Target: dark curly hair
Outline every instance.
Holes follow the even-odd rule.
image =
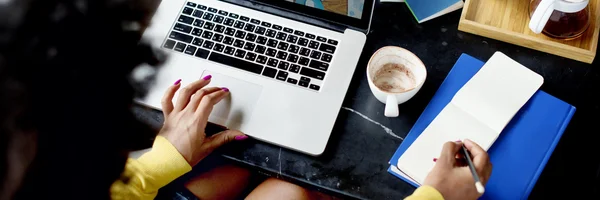
[[[120,176],[129,151],[141,146],[142,138],[156,134],[153,130],[135,119],[131,111],[132,100],[136,92],[131,76],[132,70],[143,64],[158,65],[160,61],[152,48],[140,41],[141,30],[146,27],[158,0],[0,0],[0,181],[0,199],[58,198],[63,199],[109,199],[109,186]]]

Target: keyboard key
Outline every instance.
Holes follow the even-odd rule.
[[[304,66],[307,66],[309,63],[310,61],[311,60],[305,57],[302,57],[300,58],[298,63]]]
[[[258,36],[256,42],[256,43],[261,44],[263,45],[267,43],[268,39],[266,37],[262,36]]]
[[[289,66],[289,63],[282,61],[280,61],[278,65],[278,68],[284,70],[288,70]]]
[[[231,57],[218,53],[214,52],[210,54],[209,60],[223,64],[228,65],[228,66],[240,69],[254,73],[259,74],[263,71],[263,66],[249,62],[235,58]]]
[[[310,48],[317,49],[319,47],[319,43],[315,41],[310,41],[308,48],[309,47]]]
[[[323,80],[325,75],[325,73],[305,67],[303,67],[300,72],[301,75],[304,75],[309,77],[314,78],[321,80]]]
[[[212,30],[214,28],[215,24],[211,22],[206,22],[203,27],[204,29],[208,30]]]
[[[310,87],[308,88],[318,91],[320,90],[320,86],[314,84],[310,84]]]
[[[215,44],[214,48],[213,49],[214,51],[221,52],[224,50],[225,46],[226,45],[220,44]]]
[[[202,5],[197,5],[197,9],[198,8],[202,10],[206,10],[208,8],[206,6]]]
[[[225,35],[233,36],[234,35],[236,30],[232,28],[226,28],[225,33],[224,31]]]
[[[283,51],[279,51],[276,56],[278,59],[285,60],[287,58],[288,54],[288,53]]]
[[[236,20],[230,19],[232,18],[229,18],[225,19],[223,24],[227,26],[233,26],[233,25],[235,21]]]
[[[194,18],[188,16],[182,15],[181,14],[178,20],[178,22],[179,22],[191,25],[193,23],[194,19]]]
[[[202,47],[208,49],[212,49],[215,43],[211,41],[205,41]]]
[[[244,30],[249,32],[253,32],[256,26],[252,24],[246,24],[244,28]]]
[[[251,21],[251,23],[259,25],[260,23],[260,21],[255,19],[251,19],[250,23]]]
[[[204,12],[199,10],[194,10],[193,14],[191,14],[195,17],[200,18],[203,16]]]
[[[335,52],[336,48],[337,47],[335,47],[324,43],[320,45],[319,50],[325,52],[332,54]]]
[[[321,60],[327,62],[331,62],[332,58],[332,55],[324,53],[323,54],[321,58]]]
[[[296,63],[298,61],[299,57],[299,56],[294,54],[290,54],[288,57],[287,61],[291,62],[292,63]]]
[[[235,52],[234,56],[240,58],[244,58],[246,54],[246,51],[239,49]]]
[[[321,62],[317,60],[311,60],[310,65],[309,63],[309,67],[317,69],[324,71],[328,71],[327,70],[329,66],[329,64]]]
[[[191,34],[197,36],[201,36],[202,30],[198,28],[194,28]]]
[[[296,30],[295,32],[294,30],[294,34],[300,36],[304,36],[304,32]]]
[[[271,37],[272,38],[276,36],[277,32],[273,30],[269,29],[270,30],[267,30],[265,35],[268,37]]]
[[[235,48],[227,46],[228,47],[225,47],[224,53],[231,55],[233,55],[235,52]]]
[[[194,38],[193,42],[191,43],[197,46],[201,46],[204,40],[200,38]]]
[[[261,54],[262,54],[266,51],[266,47],[261,45],[257,45],[255,49],[255,52]]]
[[[202,19],[210,21],[213,19],[214,15],[214,14],[206,12],[205,13]]]
[[[268,48],[266,52],[266,55],[272,57],[276,56],[277,50],[270,48]]]
[[[229,45],[233,44],[234,40],[234,38],[227,36],[226,36],[223,41],[223,43]]]
[[[229,13],[229,17],[236,19],[240,18],[239,17],[239,15],[233,13]]]
[[[317,37],[315,35],[308,33],[307,32],[305,36],[310,39],[314,39]]]
[[[208,31],[204,31],[202,35],[203,38],[210,40],[212,38],[213,34],[212,32]]]
[[[217,23],[222,23],[223,22],[225,18],[222,16],[216,16],[213,21]]]
[[[289,28],[284,28],[283,31],[289,33],[293,33],[294,32],[293,29]]]
[[[192,31],[192,27],[190,26],[179,23],[177,23],[174,27],[173,29],[179,31],[187,33],[190,33]]]
[[[308,87],[309,84],[310,83],[301,81],[297,84],[300,86],[304,87]]]
[[[312,53],[310,55],[311,58],[316,59],[318,60],[318,58],[319,60],[322,53],[317,51],[312,51]]]
[[[287,72],[280,70],[279,71],[277,74],[276,80],[277,78],[277,80],[286,81],[288,76],[288,72]]]
[[[281,40],[285,40],[287,38],[287,34],[282,32],[279,32],[276,37],[277,39]]]
[[[247,42],[244,47],[245,50],[249,51],[253,51],[256,45],[253,43]]]
[[[192,41],[193,37],[189,35],[183,34],[178,32],[172,31],[169,36],[170,39],[172,39],[184,42],[189,43]]]
[[[300,71],[301,67],[301,66],[295,64],[291,64],[291,66],[289,70],[290,72],[297,73]]]
[[[300,55],[307,56],[311,55],[310,54],[310,52],[311,50],[306,48],[302,48],[300,51]]]
[[[273,78],[275,78],[276,74],[277,74],[278,70],[274,69],[275,68],[265,67],[263,73],[262,71],[262,75]]]
[[[213,41],[220,42],[223,40],[224,36],[220,34],[214,34],[213,39],[212,37]]]
[[[194,26],[202,28],[204,24],[204,21],[199,19],[195,19],[195,21],[193,23]]]
[[[290,45],[284,42],[279,42],[279,45],[276,47],[279,49],[285,51],[288,49],[289,46]]]
[[[268,58],[267,57],[262,55],[258,55],[256,61],[257,62],[261,64],[265,64],[266,63]]]
[[[270,57],[267,63],[267,65],[273,67],[277,67],[278,63],[278,60],[271,58]]]
[[[250,52],[248,52],[245,57],[246,60],[250,61],[254,61],[256,59],[257,55],[257,54]]]
[[[233,46],[239,48],[243,48],[243,47],[245,43],[243,40],[236,39],[234,43],[233,42]]]
[[[298,53],[300,49],[300,47],[292,44],[288,49],[289,52],[294,53]]]
[[[273,24],[272,27],[273,29],[278,30],[282,30],[282,26],[276,25]]]
[[[256,33],[260,35],[263,35],[266,31],[267,29],[264,27],[259,27],[255,30],[255,34]]]
[[[250,18],[245,16],[241,16],[240,19],[240,20],[248,22],[250,19]]]
[[[327,42],[327,39],[323,37],[319,36],[317,38],[318,41],[323,42]]]
[[[326,42],[329,44],[333,45],[337,45],[338,43],[338,41],[330,39]]]
[[[226,27],[222,25],[219,24],[215,26],[214,31],[219,33],[223,33],[225,31]]]
[[[271,23],[265,22],[264,21],[261,23],[261,27],[262,26],[269,28],[271,27]]]
[[[277,47],[278,41],[271,39],[269,39],[267,43],[267,46],[272,47]]]
[[[175,50],[181,52],[183,52],[187,45],[183,43],[179,42],[175,45],[174,51]]]
[[[196,7],[198,5],[192,2],[187,2],[187,5],[192,7]]]
[[[194,9],[187,7],[185,7],[182,12],[183,13],[189,15],[191,15],[193,13]]]
[[[287,37],[287,42],[289,42],[293,44],[295,44],[297,42],[298,38],[298,37],[293,35],[289,35],[288,39]]]
[[[240,39],[244,39],[246,35],[246,32],[239,30],[237,30],[235,34],[235,37]]]
[[[234,24],[234,27],[240,29],[242,29],[245,25],[245,23],[240,21],[236,21]]]
[[[255,41],[257,37],[256,35],[252,33],[249,33],[247,34],[245,39],[248,41],[253,42]]]
[[[218,13],[218,14],[226,16],[228,15],[228,12],[226,11],[220,10]]]
[[[195,54],[197,48],[191,45],[188,45],[185,51],[186,54],[193,55]]]
[[[171,49],[175,46],[176,42],[176,41],[171,40],[167,39],[165,43],[163,44],[163,48]]]
[[[303,82],[305,82],[310,83],[311,79],[306,77],[301,77],[300,81]]]
[[[208,8],[208,11],[213,13],[217,13],[218,10],[214,8]]]
[[[292,78],[288,78],[287,81],[287,82],[295,85],[295,83],[296,85],[298,81],[297,80]]]
[[[301,46],[307,46],[309,42],[310,41],[304,38],[299,38],[299,40],[297,44]]]

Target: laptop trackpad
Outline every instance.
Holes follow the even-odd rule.
[[[211,83],[206,87],[226,87],[230,90],[230,94],[220,102],[216,104],[209,118],[210,122],[225,126],[231,129],[239,129],[244,122],[249,120],[251,116],[256,103],[262,91],[262,86],[211,71],[206,70],[201,77],[208,75],[212,75]]]

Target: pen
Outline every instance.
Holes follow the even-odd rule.
[[[477,190],[478,193],[483,194],[485,190],[484,186],[483,185],[480,180],[479,176],[477,174],[475,167],[468,151],[464,145],[462,145],[463,152],[467,161],[469,167],[472,175],[475,181],[475,186]]]

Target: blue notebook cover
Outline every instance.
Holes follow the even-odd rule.
[[[426,19],[441,12],[450,7],[458,3],[463,1],[461,0],[405,0],[405,1],[412,13],[419,23],[423,22],[425,18]],[[448,12],[456,10],[457,9],[453,9]],[[444,14],[446,13],[441,13]]]
[[[492,146],[488,151],[493,167],[493,172],[486,186],[486,191],[481,199],[527,199],[568,124],[576,110],[573,106],[542,91],[538,91],[520,110],[506,127]],[[465,84],[482,68],[485,63],[466,54],[462,54],[424,111],[391,159],[390,164],[396,165],[399,158],[450,101],[454,95]],[[388,172],[417,187],[417,184],[400,176],[391,170],[395,166],[389,166]]]

